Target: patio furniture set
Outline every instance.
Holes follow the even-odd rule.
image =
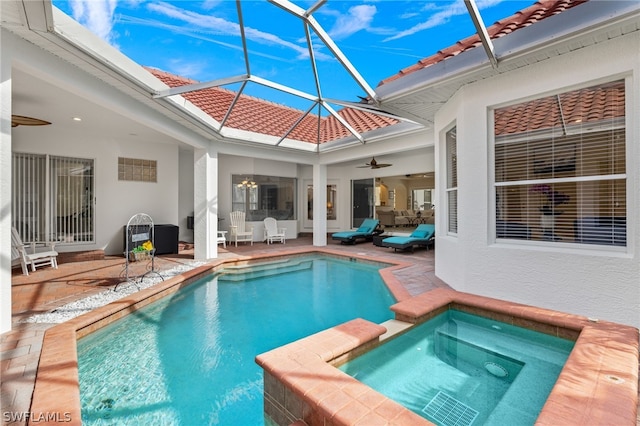
[[[412,251],[417,246],[422,246],[428,248],[434,244],[435,225],[423,223],[418,225],[409,236],[401,236],[385,235],[383,230],[380,227],[380,221],[377,219],[365,219],[359,228],[354,231],[345,231],[332,234],[332,239],[339,241],[343,244],[354,244],[360,241],[371,241],[375,246],[395,248],[393,251],[410,249]]]

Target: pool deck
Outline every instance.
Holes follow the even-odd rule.
[[[45,404],[41,407],[57,407],[52,420],[66,421],[69,412],[72,424],[79,424],[79,407],[68,407],[61,395],[53,392],[62,371],[75,368],[75,361],[70,361],[69,354],[75,356],[75,344],[55,350],[48,349],[45,359],[40,360],[45,332],[58,324],[26,323],[20,321],[35,314],[47,312],[68,303],[114,287],[121,279],[124,260],[120,257],[107,257],[103,260],[68,263],[62,263],[58,270],[43,268],[28,276],[23,276],[17,268],[12,277],[12,309],[14,329],[0,336],[1,363],[0,372],[2,378],[1,385],[2,424],[13,425],[27,425],[25,413],[31,412],[35,415],[52,414],[49,408],[31,407],[35,388],[39,399]],[[329,241],[325,248],[333,252],[400,264],[383,275],[386,282],[391,283],[392,291],[402,299],[449,287],[434,275],[434,250],[417,249],[414,253],[396,253],[390,249],[375,246],[370,243],[363,243],[352,246],[342,245]],[[282,254],[290,255],[314,249],[311,238],[298,238],[283,244],[267,245],[263,243],[245,244],[235,247],[220,248],[218,263],[234,259],[249,259]],[[193,252],[187,248],[176,255],[160,256],[156,258],[156,268],[161,271],[193,261]],[[70,332],[72,327],[94,323],[91,313],[81,316],[82,320],[70,320],[68,326],[55,328],[46,336],[49,341]],[[128,311],[121,306],[108,308],[114,311]],[[36,384],[36,373],[40,363],[48,369],[41,368]],[[72,375],[69,379],[71,387],[77,381]],[[154,292],[149,289],[139,292],[144,294]],[[623,405],[615,410],[629,409]],[[636,424],[640,426],[640,414]],[[47,424],[41,422],[31,424]],[[83,327],[88,331],[92,328]]]

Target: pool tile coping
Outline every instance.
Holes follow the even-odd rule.
[[[418,324],[450,308],[458,309],[565,338],[572,338],[576,343],[553,389],[536,421],[537,425],[570,425],[601,424],[636,425],[638,398],[638,332],[637,328],[485,297],[444,289],[436,289],[421,295],[401,301],[390,308],[396,313],[396,319]],[[335,367],[379,344],[386,329],[380,325],[357,319],[259,355],[255,360],[265,371],[265,383],[276,380],[302,400],[308,409],[302,411],[303,418],[291,419],[311,425],[322,424],[341,425],[393,424],[410,426],[431,423],[339,370]],[[278,404],[265,388],[265,407]],[[279,407],[286,412],[286,402]]]
[[[412,265],[408,262],[399,262],[380,257],[349,254],[328,248],[295,248],[280,250],[277,254],[267,253],[214,260],[111,303],[48,329],[44,335],[30,411],[34,413],[45,413],[49,416],[65,419],[65,425],[81,425],[81,408],[79,390],[77,351],[77,340],[147,305],[163,298],[198,280],[208,274],[228,265],[246,265],[280,257],[291,257],[308,255],[314,253],[342,258],[353,258],[370,263],[377,263],[391,265],[378,271],[397,302],[412,297],[392,272]],[[36,419],[30,420],[29,424],[44,424]]]

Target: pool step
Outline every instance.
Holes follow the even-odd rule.
[[[239,282],[251,279],[266,277],[309,269],[312,267],[313,260],[302,260],[296,261],[286,260],[284,261],[271,262],[262,264],[247,265],[234,267],[226,267],[219,272],[218,281],[222,281]]]
[[[479,413],[479,412],[445,393],[439,390],[438,394],[421,410],[430,418],[442,426],[471,426]]]

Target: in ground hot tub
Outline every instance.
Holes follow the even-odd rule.
[[[365,384],[416,413],[439,425],[503,424],[518,425],[533,425],[546,400],[575,342],[455,310],[448,310],[415,328],[342,365],[340,369]]]

